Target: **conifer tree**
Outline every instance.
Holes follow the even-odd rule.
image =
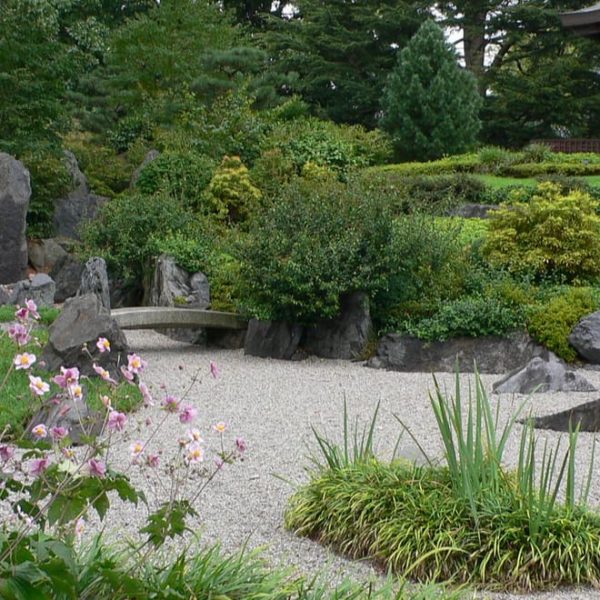
[[[467,150],[475,143],[480,127],[478,114],[481,102],[474,76],[460,67],[453,49],[446,41],[442,29],[434,22],[430,20],[425,22],[399,55],[397,65],[390,75],[384,93],[382,126],[391,135],[398,158],[410,160],[432,160],[447,154],[459,153]]]

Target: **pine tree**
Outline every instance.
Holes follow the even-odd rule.
[[[397,65],[390,75],[384,93],[382,127],[391,134],[398,157],[409,160],[432,160],[444,155],[463,152],[473,145],[480,128],[478,113],[482,102],[473,75],[460,67],[453,49],[445,40],[443,32],[435,22],[427,20],[403,50],[399,53]]]

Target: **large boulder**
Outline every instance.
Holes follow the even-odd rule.
[[[56,286],[55,297],[55,301],[60,303],[76,295],[79,289],[81,282],[81,278],[84,266],[82,262],[70,254],[66,254],[58,259],[50,272],[50,276],[54,279]]]
[[[569,367],[552,352],[548,352],[546,356],[535,357],[524,366],[513,371],[494,384],[493,389],[494,393],[527,394],[549,392],[587,392],[597,390],[592,384],[575,370]]]
[[[26,273],[27,262],[26,219],[31,193],[31,189],[29,172],[22,163],[6,153],[0,153],[0,284],[13,283],[23,279]]]
[[[588,432],[595,432],[600,431],[600,400],[597,399],[554,414],[533,418],[532,420],[534,427],[542,429],[548,429],[556,431],[569,431],[579,427],[579,431]]]
[[[65,156],[67,167],[72,179],[73,187],[70,193],[63,198],[56,200],[53,221],[56,234],[70,238],[79,239],[81,226],[86,222],[93,219],[101,207],[108,199],[91,192],[86,178],[79,168],[75,155],[69,151],[65,151]]]
[[[411,372],[454,372],[457,367],[464,372],[472,372],[475,364],[480,373],[504,373],[518,368],[546,350],[537,344],[525,333],[516,332],[505,337],[489,336],[476,338],[460,337],[441,342],[426,342],[413,337],[401,334],[387,334],[380,339],[375,356],[368,361],[368,367]]]
[[[156,264],[147,298],[146,304],[152,306],[163,306],[185,308],[206,309],[210,307],[210,287],[207,277],[201,272],[191,273],[178,266],[172,256],[164,254],[157,259]],[[195,344],[206,342],[206,333],[203,328],[186,328],[184,329],[164,329],[159,331],[176,340]]]
[[[285,360],[289,360],[293,358],[297,350],[303,334],[303,327],[296,324],[292,324],[282,321],[262,321],[255,319],[250,319],[245,339],[244,350],[244,354],[266,358],[273,358]]]
[[[314,326],[306,329],[305,336],[302,341],[302,348],[308,353],[324,358],[355,359],[364,355],[373,329],[369,308],[369,298],[365,292],[355,292],[342,298],[340,315],[333,319],[323,320]]]
[[[489,211],[498,209],[498,206],[472,203],[467,203],[458,207],[451,211],[451,215],[463,218],[470,219],[476,218],[481,219],[485,219],[489,218]]]
[[[32,239],[28,240],[28,252],[29,262],[36,271],[49,273],[56,263],[68,253],[59,242],[52,238],[48,239]]]
[[[95,294],[87,294],[67,300],[60,314],[49,329],[49,341],[42,354],[41,360],[49,371],[57,371],[60,366],[77,367],[83,375],[95,375],[92,365],[96,363],[109,371],[115,379],[119,376],[119,365],[126,365],[128,348],[126,338],[117,324]],[[96,342],[100,336],[109,339],[112,351],[101,353],[96,346]]]
[[[600,310],[583,318],[579,322],[573,329],[569,337],[569,343],[576,349],[580,356],[584,358],[591,363],[600,364]]]
[[[81,275],[80,284],[77,295],[93,294],[97,296],[103,307],[110,311],[111,306],[110,301],[110,293],[106,263],[104,259],[99,257],[91,257],[85,264]]]
[[[25,306],[26,300],[30,299],[34,301],[38,307],[50,307],[54,305],[56,284],[51,277],[44,273],[37,273],[30,281],[29,279],[20,281],[13,287],[10,299],[10,304]]]

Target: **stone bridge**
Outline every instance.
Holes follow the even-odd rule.
[[[129,307],[111,310],[111,315],[122,329],[149,329],[203,327],[208,328],[241,330],[247,328],[248,322],[236,313],[200,309],[167,307]]]

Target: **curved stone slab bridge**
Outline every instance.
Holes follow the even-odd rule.
[[[111,314],[121,329],[149,329],[198,327],[239,330],[247,328],[247,321],[235,313],[186,308],[160,307],[129,307],[111,310]]]

